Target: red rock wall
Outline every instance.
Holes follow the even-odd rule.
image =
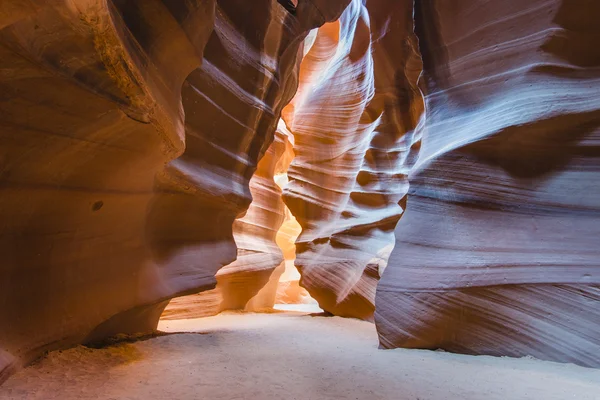
[[[600,53],[598,49],[600,4],[595,1],[515,0],[424,0],[416,2],[416,27],[424,64],[421,86],[426,95],[426,117],[420,157],[410,176],[408,207],[396,230],[396,245],[378,287],[376,321],[382,347],[439,348],[460,353],[534,357],[600,367],[600,195]]]
[[[219,0],[215,13],[215,1],[143,0],[20,1],[6,0],[0,7],[0,255],[0,371],[6,372],[48,350],[101,339],[114,334],[152,331],[165,304],[172,297],[213,288],[217,269],[235,260],[236,250],[231,227],[235,218],[247,208],[251,199],[248,183],[259,160],[272,140],[282,107],[289,102],[296,89],[300,46],[309,30],[338,17],[348,1],[301,1],[295,18],[273,0],[247,1]]]
[[[338,21],[321,27],[301,66],[299,91],[293,101],[284,111],[284,117],[295,137],[294,149],[296,154],[289,171],[290,182],[285,192],[285,201],[303,229],[298,239],[296,264],[302,275],[301,283],[325,310],[337,315],[372,319],[376,285],[394,243],[393,230],[403,211],[402,203],[407,191],[407,174],[418,152],[419,140],[414,131],[424,106],[416,85],[421,68],[412,27],[412,3],[393,0],[367,1],[354,0]]]
[[[180,89],[187,75],[200,64],[202,51],[212,29],[214,3],[198,3],[195,8],[180,6],[189,22],[181,24],[173,10],[158,1],[146,2],[148,6],[139,16],[138,30],[130,31],[122,17],[128,10],[122,3],[54,1],[20,14],[0,31],[1,98],[0,107],[0,252],[2,259],[0,270],[0,345],[12,361],[0,365],[0,370],[31,360],[46,350],[81,342],[99,326],[122,312],[130,311],[130,326],[123,322],[122,331],[127,332],[136,325],[143,331],[146,321],[152,320],[164,297],[180,289],[169,285],[169,269],[155,259],[155,253],[146,240],[148,211],[155,197],[155,176],[183,150],[185,137]],[[209,265],[201,274],[192,274],[200,284],[209,284],[208,274],[213,267]],[[228,259],[234,246],[223,242],[221,256]],[[146,37],[145,48],[136,41],[138,36]],[[172,42],[181,44],[177,52],[171,52]],[[205,22],[193,30],[187,25]]]

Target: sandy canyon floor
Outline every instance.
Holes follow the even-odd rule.
[[[600,370],[528,359],[463,356],[440,352],[413,350],[378,350],[376,333],[373,324],[352,319],[317,317],[291,312],[268,314],[223,314],[210,318],[162,322],[160,328],[163,332],[179,332],[133,343],[123,343],[100,349],[81,347],[53,353],[9,379],[0,389],[0,399],[249,399],[295,399],[310,400],[337,399],[450,400],[492,399],[600,400]]]

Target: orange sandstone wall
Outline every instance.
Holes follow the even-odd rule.
[[[145,0],[18,1],[5,0],[0,7],[0,289],[0,378],[48,350],[103,338],[115,334],[154,331],[160,313],[170,298],[214,287],[216,270],[236,259],[236,248],[231,229],[234,219],[246,210],[251,200],[248,183],[274,135],[282,107],[289,102],[297,87],[299,50],[309,30],[336,19],[349,1],[302,1],[294,18],[275,1]]]

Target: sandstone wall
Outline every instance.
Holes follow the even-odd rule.
[[[169,298],[215,287],[215,271],[236,259],[236,250],[231,227],[235,218],[247,208],[251,200],[248,184],[258,161],[271,142],[283,106],[289,102],[296,89],[300,46],[310,30],[338,17],[348,1],[301,1],[295,18],[273,0],[246,1],[120,0],[5,1],[0,5],[0,255],[0,376],[48,350],[101,339],[116,333],[151,332]]]
[[[326,311],[337,315],[372,319],[376,285],[394,243],[393,230],[402,213],[407,189],[407,174],[418,152],[419,138],[414,132],[424,105],[416,85],[421,68],[415,37],[412,31],[412,2],[389,0],[369,1],[353,0],[338,21],[321,27],[301,66],[299,91],[283,114],[294,135],[296,156],[289,171],[290,182],[285,191],[284,200],[304,230],[298,238],[296,264],[302,275],[301,283]]]
[[[425,68],[421,86],[426,95],[426,116],[420,157],[410,176],[408,207],[396,231],[396,245],[377,291],[377,327],[382,347],[440,348],[461,353],[533,357],[600,367],[600,187],[600,53],[598,49],[600,5],[596,1],[424,0],[416,2],[415,23]]]
[[[172,299],[162,315],[163,319],[195,318],[217,314],[225,310],[253,310],[272,307],[275,302],[277,282],[282,270],[274,271],[283,263],[284,255],[275,240],[285,217],[285,212],[281,189],[274,180],[275,175],[286,171],[293,156],[292,145],[289,140],[287,130],[281,125],[275,134],[275,139],[258,164],[257,169],[250,182],[250,190],[253,200],[244,216],[233,222],[233,234],[237,247],[237,260],[221,268],[216,274],[217,285],[214,289],[191,295]]]

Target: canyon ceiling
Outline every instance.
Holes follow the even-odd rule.
[[[226,309],[271,306],[287,248],[279,249],[277,237],[289,209],[302,228],[294,249],[302,285],[330,314],[374,320],[382,347],[439,348],[459,353],[522,356],[600,367],[600,49],[600,4],[595,0],[300,0],[294,15],[272,0],[0,0],[0,380],[45,352],[119,335],[153,332],[164,309],[172,298],[203,292],[194,305],[198,316]],[[283,191],[276,183],[276,175],[286,173],[290,179]]]

